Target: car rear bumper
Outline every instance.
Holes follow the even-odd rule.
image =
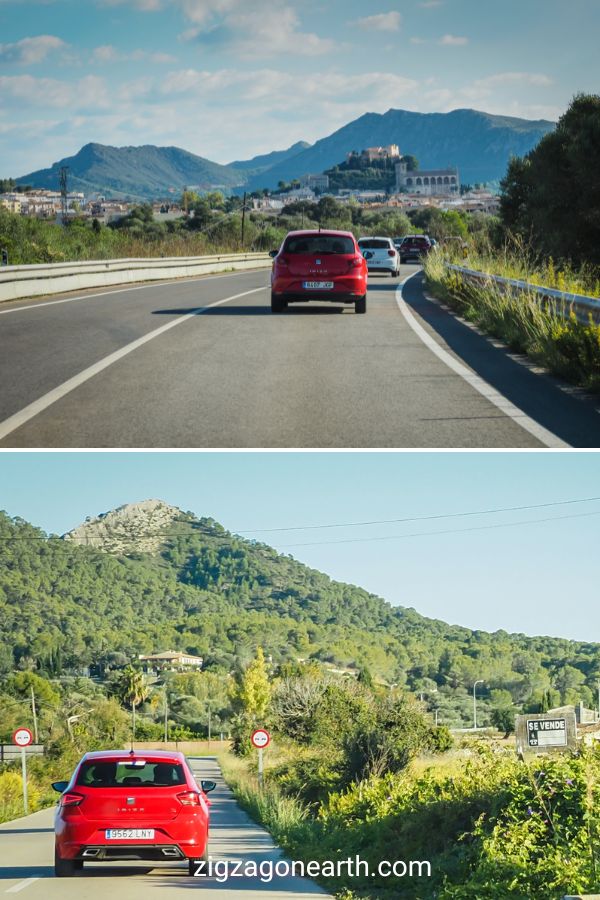
[[[183,849],[176,844],[149,845],[143,844],[133,844],[129,845],[110,846],[102,845],[92,845],[80,848],[72,859],[94,861],[143,860],[157,861],[164,860],[182,860],[199,856],[203,853],[195,847],[192,853],[186,854]]]
[[[272,281],[272,293],[278,298],[287,302],[305,302],[313,300],[350,303],[367,293],[367,281],[365,276],[358,277],[352,276],[325,276],[321,280],[333,281],[333,288],[322,290],[307,289],[301,285],[308,277],[279,278]]]

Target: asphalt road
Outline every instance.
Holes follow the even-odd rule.
[[[160,900],[176,900],[185,889],[198,889],[205,900],[222,900],[226,897],[241,900],[260,900],[265,897],[275,900],[300,900],[309,896],[330,897],[310,879],[288,876],[264,882],[258,877],[231,877],[228,881],[217,880],[217,876],[202,878],[189,876],[187,864],[130,862],[116,863],[85,863],[84,869],[71,878],[55,879],[53,865],[54,840],[53,827],[53,810],[45,810],[13,822],[0,825],[0,894],[19,894],[25,900],[103,900],[107,897],[117,900],[147,900],[150,896]],[[273,863],[284,858],[266,831],[252,822],[238,806],[222,778],[218,765],[214,759],[194,759],[191,764],[202,777],[216,780],[219,786],[211,795],[211,831],[209,851],[213,861],[269,861]]]
[[[458,447],[473,448],[600,447],[600,417],[595,402],[579,396],[548,376],[540,374],[427,298],[416,266],[404,266],[400,282],[378,274],[370,276],[367,316],[326,304],[299,305],[275,317],[270,311],[267,269],[34,301],[20,301],[0,306],[0,447],[235,447],[244,448],[319,447]]]

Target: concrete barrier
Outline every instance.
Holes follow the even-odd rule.
[[[10,266],[0,268],[0,302],[29,297],[139,282],[168,280],[222,272],[230,270],[241,270],[257,268],[270,268],[272,261],[267,253],[236,253],[194,257],[181,257],[104,260],[38,265]]]
[[[485,284],[494,284],[506,292],[536,294],[542,302],[552,305],[557,314],[567,318],[573,311],[580,322],[587,324],[591,316],[594,322],[600,323],[600,300],[589,296],[563,292],[553,289],[530,284],[523,281],[497,276],[460,266],[446,263],[446,269],[462,275],[465,280]]]

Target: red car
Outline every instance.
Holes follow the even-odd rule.
[[[205,795],[217,785],[212,781],[203,781],[199,787],[182,752],[144,751],[92,751],[84,755],[69,782],[56,782],[51,786],[61,794],[55,818],[55,875],[67,878],[83,867],[85,860],[186,860],[191,875],[195,870],[194,861],[208,858],[209,801]]]
[[[328,230],[312,231],[289,232],[279,251],[270,251],[274,259],[271,282],[271,308],[273,312],[280,312],[292,302],[306,302],[312,300],[321,300],[354,304],[356,313],[366,313],[367,275],[367,264],[353,234],[349,232]]]

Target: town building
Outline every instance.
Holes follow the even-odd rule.
[[[309,188],[315,191],[327,191],[329,188],[329,176],[325,174],[306,174],[301,179],[301,185]]]
[[[409,170],[406,162],[400,161],[395,165],[396,177],[396,188],[398,192],[403,191],[413,194],[432,196],[455,194],[460,194],[460,180],[458,168],[451,168],[436,170]]]
[[[151,655],[139,655],[139,660],[145,672],[173,671],[198,670],[202,668],[203,664],[203,658],[178,651],[170,650]]]
[[[393,144],[385,146],[370,147],[362,150],[358,156],[363,160],[370,162],[379,160],[400,158],[400,151],[398,145]],[[351,152],[346,155],[347,162],[358,155],[355,152]]]

